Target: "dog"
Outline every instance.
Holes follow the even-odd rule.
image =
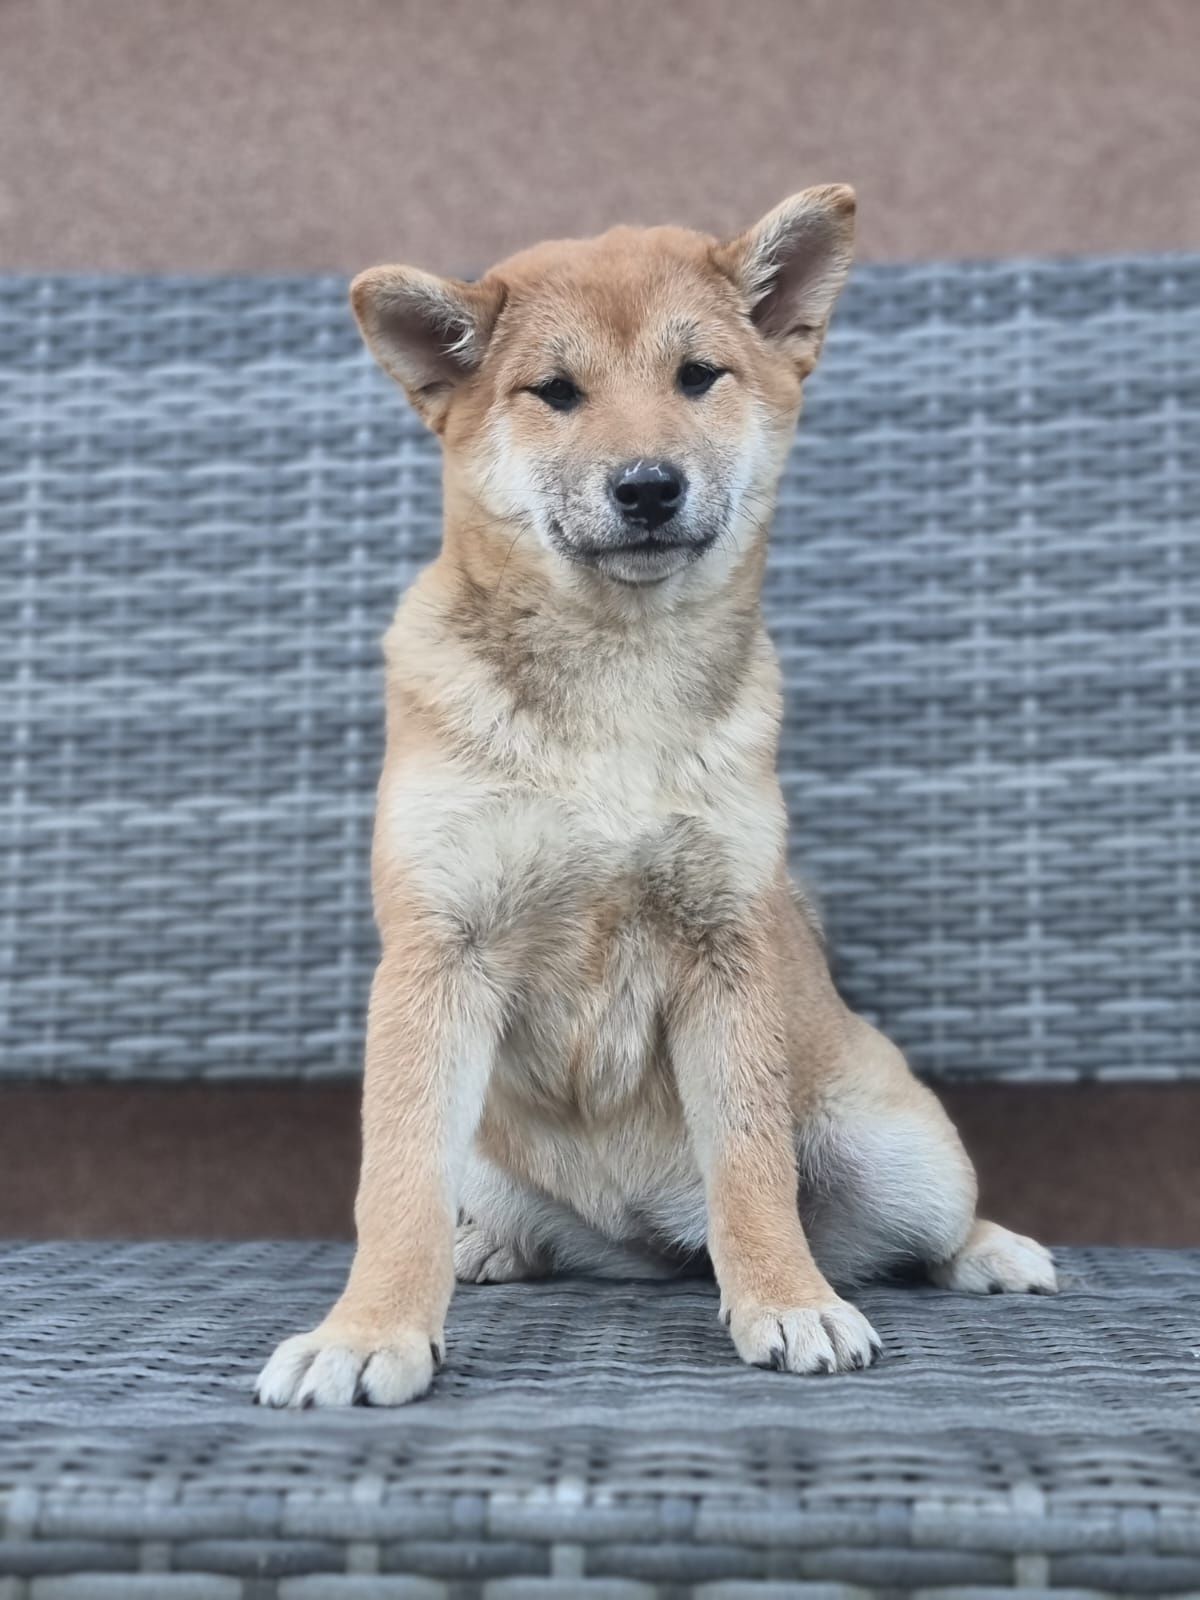
[[[267,1406],[400,1405],[426,1392],[444,1355],[444,1321],[455,1281],[501,1282],[560,1272],[654,1278],[712,1264],[724,1323],[743,1362],[800,1374],[867,1368],[881,1349],[867,1318],[837,1290],[905,1268],[964,1293],[1056,1291],[1053,1260],[1039,1244],[976,1217],[976,1176],[950,1120],[892,1043],[847,1008],[835,989],[815,912],[786,875],[786,815],[775,768],[782,685],[759,607],[778,476],[852,256],[855,199],[847,186],[807,188],[731,241],[675,227],[618,228],[592,240],[541,243],[467,283],[393,265],[360,274],[350,298],[368,348],[443,443],[444,547],[404,597],[385,642],[387,735],[373,845],[373,894],[382,952],[369,999],[356,1253],[343,1295],[317,1329],[285,1340],[264,1367],[255,1396]]]

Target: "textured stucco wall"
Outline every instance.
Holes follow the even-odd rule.
[[[1200,0],[614,0],[0,0],[0,269],[350,269],[391,257],[468,271],[537,236],[595,231],[616,220],[674,220],[731,230],[806,181],[850,180],[861,189],[863,257],[918,258],[1200,247]]]

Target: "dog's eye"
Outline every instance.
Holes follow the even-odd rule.
[[[560,411],[570,411],[582,400],[582,394],[578,387],[569,379],[558,377],[533,386],[530,391],[553,409]]]
[[[697,362],[687,362],[680,369],[678,375],[679,386],[683,393],[690,397],[700,397],[708,391],[722,374],[722,370],[707,363]]]

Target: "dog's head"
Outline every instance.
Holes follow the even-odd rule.
[[[559,571],[623,585],[656,585],[722,551],[727,564],[762,539],[799,407],[803,380],[813,370],[852,255],[853,191],[835,186],[807,190],[788,200],[739,238],[724,242],[679,228],[617,229],[594,240],[544,243],[504,261],[475,283],[448,280],[400,265],[371,269],[354,280],[351,300],[367,344],[384,369],[403,385],[416,409],[441,437],[455,488],[500,538],[530,534],[547,564]]]

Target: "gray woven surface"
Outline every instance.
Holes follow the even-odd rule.
[[[461,1289],[451,1310],[449,1362],[430,1398],[402,1412],[266,1413],[247,1403],[253,1375],[275,1339],[317,1319],[341,1284],[347,1257],[342,1245],[5,1246],[0,1265],[0,1573],[191,1571],[226,1577],[230,1596],[275,1597],[290,1572],[331,1572],[348,1584],[322,1593],[368,1600],[377,1592],[348,1583],[376,1571],[419,1573],[462,1600],[486,1577],[548,1575],[630,1581],[816,1581],[968,1592],[996,1587],[1161,1594],[1200,1590],[1200,1253],[1070,1251],[1060,1298],[960,1298],[923,1288],[870,1288],[860,1300],[887,1344],[883,1364],[864,1374],[808,1380],[741,1367],[716,1321],[716,1289],[705,1283],[651,1286],[578,1282]]]
[[[1166,1077],[1200,1073],[1195,896],[1200,847],[1194,705],[1200,595],[1200,257],[1107,262],[861,270],[839,315],[783,490],[767,598],[790,686],[782,765],[798,853],[827,905],[845,988],[933,1074],[1021,1078]],[[439,498],[436,450],[359,348],[339,281],[55,280],[0,282],[0,1074],[154,1077],[353,1074],[373,948],[367,893],[368,834],[382,728],[378,641],[398,591],[435,547]]]

